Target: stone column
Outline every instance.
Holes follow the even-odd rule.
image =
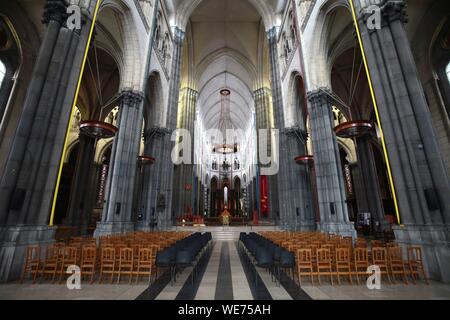
[[[154,157],[156,160],[155,164],[144,167],[143,182],[143,187],[140,207],[144,209],[144,215],[143,220],[138,222],[137,227],[140,230],[151,230],[151,222],[158,217],[160,213],[165,211],[158,203],[158,198],[160,182],[159,179],[166,179],[158,174],[163,166],[161,155],[164,144],[165,136],[169,134],[168,129],[155,127],[147,129],[144,133],[144,154]]]
[[[373,218],[379,225],[377,231],[385,231],[389,230],[389,225],[385,217],[378,177],[373,151],[370,145],[370,136],[365,136],[356,139],[358,160],[359,164],[360,173],[362,177],[362,189],[355,190],[356,193],[361,192],[365,193],[366,202],[364,207],[360,207],[358,202],[359,211],[364,212],[366,211],[371,213]]]
[[[314,224],[311,201],[311,197],[306,191],[306,170],[297,165],[294,160],[296,156],[305,152],[300,140],[306,137],[306,132],[300,128],[286,128],[285,124],[285,120],[280,68],[279,63],[277,30],[274,28],[268,32],[270,57],[272,91],[274,123],[276,129],[280,130],[279,153],[279,171],[277,177],[277,188],[280,217],[280,226],[285,229],[298,229],[309,230],[314,228]]]
[[[194,134],[195,128],[194,128],[196,113],[196,104],[198,92],[190,88],[183,88],[180,93],[181,94],[179,107],[178,122],[178,128],[188,130],[191,134],[191,156],[192,164],[182,164],[175,167],[174,172],[173,209],[177,217],[185,213],[188,206],[190,206],[193,211],[194,207],[193,199],[194,185],[194,166],[193,162],[194,154]],[[192,186],[191,190],[186,190],[185,186],[188,184]],[[198,214],[200,212],[191,212],[194,214]]]
[[[404,1],[378,0],[356,2],[357,10],[360,17],[360,28],[376,96],[394,180],[401,218],[403,226],[394,229],[396,238],[400,243],[421,245],[424,249],[428,272],[432,278],[450,282],[450,234],[449,230],[450,220],[450,183],[442,159],[423,88],[420,82],[410,45],[404,26],[406,20],[406,5]],[[370,29],[366,21],[369,16],[362,8],[371,4],[377,4],[381,9],[381,29]]]
[[[312,138],[315,161],[315,169],[319,202],[320,216],[319,230],[329,233],[340,234],[340,235],[356,237],[356,232],[353,225],[349,220],[347,207],[344,181],[336,136],[333,129],[332,102],[329,88],[321,88],[308,93],[309,106],[309,110],[312,132]]]
[[[134,230],[133,211],[133,199],[135,184],[135,179],[137,164],[137,158],[139,154],[139,144],[141,133],[143,115],[142,113],[143,93],[137,91],[125,90],[121,93],[121,97],[118,123],[119,130],[114,142],[111,157],[111,163],[106,191],[106,196],[105,205],[103,211],[102,221],[98,223],[95,232],[96,237],[108,234],[130,232]]]
[[[156,171],[156,176],[157,183],[156,187],[152,192],[156,193],[151,197],[156,199],[157,207],[157,217],[158,229],[164,230],[172,226],[175,215],[172,207],[173,179],[174,165],[172,161],[171,155],[174,145],[171,139],[172,132],[177,128],[177,117],[179,101],[179,95],[181,75],[182,50],[184,39],[184,33],[181,29],[176,28],[174,34],[173,50],[169,91],[168,114],[166,127],[159,131],[163,134],[156,154],[157,162],[153,169]]]
[[[269,143],[265,146],[260,146],[260,130],[270,130],[272,127],[270,116],[270,112],[272,108],[270,101],[271,97],[270,89],[266,88],[261,88],[254,91],[253,96],[254,96],[255,112],[255,121],[257,133],[257,156],[258,162],[257,166],[261,167],[265,167],[265,165],[261,164],[259,156],[259,150],[264,147],[270,155],[271,149],[271,144]],[[277,185],[276,177],[271,176],[268,180],[269,184],[269,215],[273,220],[278,210],[279,212],[278,197],[278,193],[276,189]],[[261,209],[258,205],[258,214],[261,218]],[[260,199],[260,195],[257,195],[257,199]],[[260,172],[257,169],[256,172]]]
[[[73,236],[85,235],[87,230],[89,217],[93,210],[92,195],[93,191],[95,194],[96,190],[93,184],[95,180],[95,171],[94,164],[96,140],[80,133],[79,142],[79,150],[71,192],[68,211],[68,217],[64,223],[65,225],[73,228]]]
[[[0,282],[17,278],[22,270],[25,247],[31,244],[53,242],[55,228],[48,226],[57,175],[75,91],[90,27],[90,23],[85,23],[88,18],[83,16],[82,30],[70,30],[65,27],[67,1],[59,0],[46,0],[43,21],[46,26],[44,35],[31,80],[28,86],[22,113],[0,183],[0,269],[1,273]]]
[[[286,187],[289,188],[285,191],[290,200],[290,210],[294,213],[295,230],[308,231],[312,231],[316,229],[315,217],[313,200],[311,190],[310,173],[306,165],[298,165],[295,161],[295,157],[297,156],[306,154],[305,144],[308,136],[307,132],[299,127],[286,128],[283,135],[289,153],[288,158],[288,170]]]

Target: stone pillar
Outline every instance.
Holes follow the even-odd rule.
[[[326,88],[322,88],[308,93],[309,106],[309,110],[312,132],[312,138],[315,161],[315,167],[318,195],[320,214],[319,230],[329,233],[340,234],[340,235],[356,237],[356,232],[353,225],[349,220],[346,200],[345,187],[337,141],[333,128],[332,102],[330,90]]]
[[[270,116],[272,107],[271,103],[271,93],[269,88],[261,88],[253,92],[255,108],[255,122],[257,133],[257,158],[259,163],[257,164],[260,168],[266,166],[260,163],[259,150],[264,147],[269,155],[271,151],[271,145],[269,142],[266,147],[260,145],[260,130],[270,130],[272,127]],[[276,175],[268,177],[269,184],[268,188],[269,198],[269,215],[271,219],[275,220],[276,212],[279,211],[277,184]],[[261,214],[260,206],[258,206],[258,212],[260,218]],[[260,199],[260,195],[257,195],[257,199]]]
[[[272,28],[268,33],[270,57],[271,76],[274,124],[275,128],[280,130],[279,153],[279,171],[277,177],[277,188],[280,217],[280,227],[287,229],[298,229],[309,230],[314,228],[314,220],[309,219],[313,217],[311,201],[311,197],[306,191],[306,169],[298,166],[294,160],[296,156],[305,152],[304,147],[299,140],[306,138],[305,131],[300,128],[286,128],[285,125],[281,78],[278,50],[278,40],[276,28]]]
[[[149,198],[146,194],[147,199],[156,199],[157,207],[157,217],[158,229],[163,230],[170,228],[173,224],[173,220],[175,217],[175,212],[173,212],[172,203],[173,178],[174,166],[171,155],[175,143],[171,141],[172,132],[177,128],[177,117],[179,101],[179,95],[181,75],[182,50],[184,39],[184,33],[181,29],[176,28],[174,34],[172,61],[170,83],[169,90],[168,115],[166,127],[161,130],[159,130],[163,135],[158,142],[160,144],[155,155],[157,161],[153,169],[156,173],[157,184],[152,192],[156,193]]]
[[[356,193],[360,192],[365,194],[364,197],[366,201],[365,205],[358,203],[359,212],[370,212],[375,222],[379,224],[377,231],[389,231],[389,225],[385,217],[378,177],[373,151],[370,144],[370,136],[365,136],[356,139],[358,159],[362,185],[362,189],[359,188],[355,190]]]
[[[161,155],[164,145],[165,136],[169,134],[168,129],[155,127],[147,129],[144,133],[144,154],[154,157],[156,160],[155,164],[146,166],[144,167],[143,182],[143,187],[140,207],[144,209],[144,215],[143,220],[138,222],[137,229],[142,230],[151,230],[151,222],[156,220],[160,213],[164,213],[164,208],[162,208],[158,202],[158,198],[160,183],[160,179],[166,179],[158,174],[163,166]]]
[[[65,225],[73,228],[72,236],[86,235],[90,215],[93,209],[92,193],[96,194],[96,187],[93,185],[96,177],[94,164],[96,140],[80,133],[79,142],[79,150],[71,192],[68,211],[68,217],[64,223]]]
[[[397,240],[401,243],[419,245],[423,246],[428,272],[432,278],[450,282],[450,196],[450,183],[442,159],[423,88],[420,82],[410,45],[404,26],[406,20],[405,1],[373,0],[356,2],[357,10],[360,17],[360,28],[373,83],[390,160],[401,218],[403,226],[394,229]],[[375,4],[380,5],[382,21],[380,29],[369,29],[366,22],[369,15],[363,11],[364,5]]]
[[[305,144],[308,136],[307,132],[299,127],[286,128],[281,139],[285,139],[284,143],[287,145],[287,150],[289,151],[288,160],[287,183],[285,192],[290,201],[289,205],[290,211],[294,213],[293,219],[295,223],[292,227],[296,230],[305,231],[312,231],[316,229],[315,217],[313,200],[311,190],[310,174],[307,165],[298,165],[295,161],[295,157],[301,155],[305,155],[306,151]]]
[[[188,206],[190,206],[192,210],[194,209],[193,196],[193,192],[197,192],[194,188],[194,166],[193,162],[194,158],[194,134],[195,128],[194,128],[196,113],[196,104],[198,92],[190,88],[183,88],[180,93],[181,94],[179,108],[178,121],[177,128],[188,130],[191,134],[191,156],[192,164],[182,164],[175,167],[174,172],[173,209],[177,217],[185,213]],[[186,191],[186,187],[187,184],[191,185],[191,189]],[[194,214],[198,214],[201,212],[191,212]]]
[[[82,30],[70,30],[65,27],[67,1],[59,0],[46,0],[43,21],[46,26],[41,46],[27,91],[22,113],[0,183],[0,282],[17,278],[22,270],[25,246],[38,243],[48,243],[54,241],[55,228],[48,226],[57,175],[74,96],[88,35],[90,24],[85,24],[87,16],[83,16]]]
[[[133,198],[135,186],[135,178],[137,167],[137,158],[139,154],[139,144],[141,132],[143,116],[142,112],[143,94],[144,93],[130,90],[124,90],[121,94],[120,108],[119,112],[118,123],[119,131],[114,141],[111,157],[111,162],[106,191],[106,198],[103,212],[102,221],[98,223],[95,232],[95,236],[97,237],[107,234],[130,232],[134,230],[135,221],[133,221]]]

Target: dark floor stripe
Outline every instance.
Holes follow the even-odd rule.
[[[208,252],[205,253],[198,263],[197,268],[196,275],[192,272],[184,284],[182,288],[175,299],[176,300],[194,300],[200,286],[202,280],[207,268],[212,252],[214,248],[214,244],[213,243]],[[194,276],[194,283],[192,285],[192,277]]]
[[[240,260],[242,265],[254,300],[273,300],[273,299],[265,284],[257,271],[247,255],[241,248],[242,244],[236,244]],[[256,286],[255,275],[256,274],[257,284]]]
[[[280,275],[280,276],[276,275],[277,279],[282,283],[281,284],[284,288],[294,300],[312,300],[312,299],[295,281],[290,278],[286,272],[282,271],[281,270]],[[280,279],[279,278],[281,278],[281,282]]]
[[[221,249],[219,269],[217,277],[216,289],[215,294],[215,300],[233,300],[233,291],[231,270],[230,255],[229,249],[228,242],[223,242]]]
[[[155,300],[156,298],[170,282],[170,273],[168,270],[160,277],[140,295],[135,299],[137,300]]]

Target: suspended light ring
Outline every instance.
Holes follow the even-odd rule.
[[[118,128],[111,124],[105,122],[93,120],[86,121],[82,121],[80,124],[80,132],[92,138],[103,139],[114,138],[118,131]]]
[[[310,164],[314,162],[314,156],[310,155],[300,155],[302,156],[298,156],[295,158],[295,162],[300,165],[306,165]]]
[[[148,156],[139,156],[138,159],[138,161],[144,165],[151,165],[155,163],[156,161],[156,159],[152,157]]]
[[[370,134],[374,129],[374,127],[372,123],[368,121],[349,121],[351,122],[346,122],[341,124],[334,129],[336,133],[337,136],[343,138],[348,138],[348,139],[360,137]]]

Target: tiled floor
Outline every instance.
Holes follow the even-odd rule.
[[[130,285],[109,285],[105,284],[99,285],[82,285],[80,290],[69,290],[66,285],[44,284],[6,284],[4,285],[0,285],[0,300],[95,300],[99,299],[104,300],[134,300],[148,287],[145,285],[138,285],[134,286]]]
[[[433,282],[429,286],[424,284],[412,285],[406,285],[402,284],[382,286],[381,290],[369,290],[366,286],[345,284],[332,286],[324,280],[321,286],[312,286],[305,282],[301,289],[285,277],[281,285],[273,280],[268,272],[260,269],[256,270],[251,264],[246,263],[245,254],[239,254],[237,242],[233,240],[227,241],[215,241],[211,252],[207,252],[198,267],[198,276],[192,285],[192,268],[188,268],[179,274],[176,283],[172,284],[167,280],[149,287],[142,282],[140,285],[93,285],[83,284],[81,290],[68,290],[65,285],[40,284],[33,285],[28,283],[0,285],[0,300],[15,299],[53,299],[61,300],[70,299],[132,300],[138,298],[152,297],[158,300],[168,300],[183,299],[190,297],[199,300],[229,299],[242,300],[251,300],[256,298],[280,300],[305,299],[332,300],[357,300],[380,299],[396,300],[411,299],[443,299],[450,300],[450,286],[441,283]],[[257,275],[258,285],[254,282]]]
[[[450,300],[450,286],[441,283],[431,282],[430,285],[421,284],[415,285],[402,285],[404,284],[382,286],[380,290],[369,290],[366,286],[346,285],[337,286],[325,285],[313,287],[311,286],[305,286],[301,288],[312,298],[316,300],[417,300]]]

